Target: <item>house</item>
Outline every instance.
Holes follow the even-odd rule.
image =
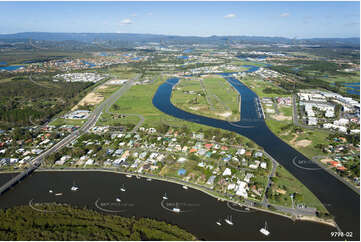
[[[241,155],[245,154],[246,150],[242,148],[243,149],[238,149],[236,153],[236,155]]]
[[[92,159],[88,159],[85,163],[85,165],[93,165],[94,164],[94,160]]]
[[[227,188],[227,190],[234,190],[236,188],[236,184],[229,184]]]
[[[177,173],[178,173],[179,176],[182,176],[186,174],[186,170],[184,168],[180,168],[182,169],[179,169]]]
[[[213,186],[214,182],[214,181],[216,177],[217,176],[213,175],[211,176],[210,176],[206,183],[209,185]]]
[[[225,176],[230,176],[232,173],[230,169],[228,168],[226,168],[223,173],[222,175]]]
[[[179,163],[184,163],[186,160],[186,158],[182,157],[181,157],[176,161]]]
[[[256,160],[254,163],[249,165],[249,168],[253,169],[257,169],[259,167],[260,163],[260,161]]]
[[[192,153],[197,152],[197,149],[193,148],[191,149],[190,149],[189,153]]]
[[[248,187],[247,183],[243,182],[244,181],[239,181],[238,187],[236,193],[236,195],[246,198],[248,198],[248,192],[247,194]]]
[[[318,121],[316,117],[308,117],[308,125],[312,126],[317,125]]]
[[[249,183],[251,178],[255,176],[251,173],[247,173],[244,179],[245,182],[248,183]]]
[[[259,158],[257,157],[262,157],[263,155],[263,153],[259,151],[258,151],[254,153],[254,157]]]
[[[262,167],[260,168],[267,169],[267,163],[265,162],[261,162],[260,166]]]

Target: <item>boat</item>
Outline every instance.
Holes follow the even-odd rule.
[[[121,199],[117,198],[116,197],[116,202],[121,202]]]
[[[62,196],[64,194],[62,193],[56,193],[55,196]]]
[[[165,200],[169,199],[168,198],[166,192],[162,198]]]
[[[221,220],[217,220],[219,221],[216,221],[216,224],[219,226],[223,225],[221,224]]]
[[[126,177],[131,178],[133,176],[131,174],[127,174]]]
[[[245,208],[246,211],[250,211],[250,208],[246,207]]]
[[[179,213],[181,210],[178,208],[176,207],[171,210],[174,212]]]
[[[266,236],[268,236],[270,233],[267,228],[267,222],[265,222],[265,224],[264,228],[262,228],[261,227],[260,232]]]
[[[187,190],[189,188],[185,185],[181,186],[183,187],[183,189]]]
[[[152,179],[150,178],[145,179],[148,181],[152,181]]]
[[[78,191],[79,189],[79,188],[75,183],[74,181],[73,184],[73,185],[70,190],[73,191]]]
[[[52,194],[53,192],[53,190],[49,190],[49,193]]]
[[[119,189],[123,192],[127,191],[126,190],[124,186],[124,185]]]
[[[231,215],[228,219],[228,216],[225,220],[226,223],[232,226],[235,224],[232,222],[232,217]]]

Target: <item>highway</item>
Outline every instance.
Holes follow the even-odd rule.
[[[73,132],[50,148],[36,157],[30,162],[31,166],[16,176],[0,187],[0,195],[16,184],[30,174],[40,166],[44,160],[45,157],[53,153],[58,151],[64,147],[77,139],[81,134],[86,132],[95,125],[105,108],[109,109],[109,107],[113,105],[127,90],[129,90],[135,80],[139,79],[140,73],[133,79],[128,81],[125,85],[115,92],[108,98],[103,102],[95,108],[95,109],[89,116],[89,117],[83,126],[79,129]]]

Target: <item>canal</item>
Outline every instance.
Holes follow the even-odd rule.
[[[173,86],[178,83],[179,78],[171,78],[159,87],[153,98],[153,105],[163,112],[167,114],[184,120],[227,130],[238,133],[249,138],[262,147],[269,154],[289,171],[316,195],[334,217],[337,224],[343,232],[352,232],[354,237],[352,239],[359,240],[360,222],[360,198],[358,194],[339,180],[284,142],[270,131],[263,118],[259,113],[261,111],[257,108],[259,101],[257,95],[240,81],[230,75],[225,77],[230,83],[241,95],[241,119],[237,122],[231,122],[210,118],[187,112],[176,107],[170,101]]]

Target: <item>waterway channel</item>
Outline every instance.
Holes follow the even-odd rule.
[[[245,85],[235,78],[230,75],[225,77],[230,83],[241,95],[241,114],[240,121],[236,122],[231,122],[210,118],[195,114],[189,113],[174,106],[170,100],[172,93],[173,86],[177,84],[179,80],[178,78],[171,78],[159,87],[153,98],[153,105],[163,112],[167,114],[184,120],[235,132],[247,137],[259,145],[313,192],[335,218],[336,223],[343,232],[352,232],[355,240],[359,240],[360,222],[360,198],[358,194],[339,180],[284,142],[270,131],[265,122],[259,108],[259,101],[257,95]]]
[[[2,195],[0,199],[0,208],[6,208],[18,205],[29,205],[36,209],[40,208],[36,204],[47,202],[67,203],[81,208],[86,207],[102,213],[132,217],[149,217],[177,225],[194,234],[197,238],[207,240],[329,240],[331,232],[337,230],[333,227],[317,223],[302,221],[295,222],[285,217],[253,210],[247,211],[237,206],[220,201],[202,192],[190,188],[186,190],[180,185],[156,180],[148,181],[144,178],[138,179],[134,177],[130,178],[120,174],[105,172],[57,172],[36,172],[12,189]],[[271,235],[266,238],[259,230],[267,222]],[[16,174],[0,174],[0,183],[6,181]],[[232,216],[233,226],[227,225],[223,220],[228,216]],[[78,192],[73,192],[69,190],[74,183],[80,188]],[[186,212],[176,213],[170,211],[176,206]],[[165,192],[168,199],[162,202]],[[125,192],[119,191],[124,184]],[[217,220],[221,221],[221,227],[216,224]],[[115,198],[119,198],[122,202],[117,202]],[[56,197],[55,193],[63,193]],[[53,193],[48,192],[53,189]]]

